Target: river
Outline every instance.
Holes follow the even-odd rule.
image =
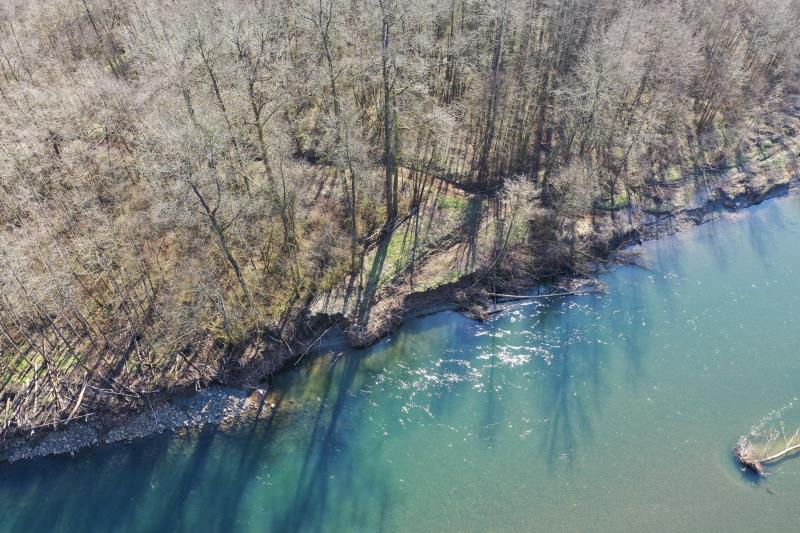
[[[602,275],[608,293],[513,305],[488,322],[478,323],[451,312],[411,320],[389,339],[370,349],[315,360],[277,379],[274,417],[233,431],[205,430],[186,435],[162,435],[125,444],[104,446],[69,456],[0,465],[0,529],[7,531],[533,531],[797,531],[800,518],[800,458],[779,463],[765,482],[739,471],[730,454],[737,437],[777,410],[792,432],[800,422],[800,240],[800,198],[772,200],[691,231],[639,246],[646,268],[623,266]]]

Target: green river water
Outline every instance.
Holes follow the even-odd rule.
[[[279,402],[274,418],[232,431],[205,430],[188,436],[166,435],[88,450],[75,455],[0,465],[0,528],[4,531],[578,531],[800,531],[800,457],[772,466],[770,479],[759,482],[738,469],[730,455],[737,438],[777,409],[788,428],[800,425],[800,255],[800,198],[774,200],[695,230],[641,246],[648,268],[621,267],[602,275],[609,293],[515,305],[489,322],[477,323],[450,312],[409,321],[391,338],[370,349],[316,360],[276,380]]]

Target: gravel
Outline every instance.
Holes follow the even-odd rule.
[[[206,425],[227,426],[267,414],[272,407],[267,404],[261,407],[266,392],[259,389],[250,394],[243,390],[223,387],[209,387],[190,397],[177,399],[144,412],[127,417],[118,425],[107,430],[100,423],[91,421],[71,424],[61,429],[49,432],[37,440],[31,438],[34,434],[16,439],[7,445],[4,459],[10,462],[42,456],[71,453],[84,448],[101,444],[132,440],[163,432]]]

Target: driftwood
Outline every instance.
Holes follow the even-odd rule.
[[[75,405],[68,415],[68,419],[72,419],[77,413],[80,408],[82,402],[88,385],[89,384],[88,380],[85,380]]]
[[[760,462],[767,464],[776,462],[793,454],[800,451],[800,443],[792,446],[788,447],[781,451],[775,454],[765,458]]]
[[[605,287],[603,283],[596,279],[590,278],[584,279],[579,278],[575,279],[566,279],[549,291],[541,294],[512,294],[488,292],[486,295],[495,299],[508,300],[526,300],[545,299],[566,296],[581,296],[598,293],[605,292]]]
[[[770,434],[766,445],[757,448],[745,435],[740,437],[734,450],[734,455],[741,465],[747,469],[761,476],[766,476],[765,465],[776,463],[795,454],[800,453],[800,429],[797,430],[792,437],[787,438],[782,428],[780,432],[775,431]],[[775,450],[774,445],[780,441],[782,441],[782,447],[777,451],[769,452],[770,449]]]
[[[330,326],[320,335],[311,343],[306,347],[304,351],[296,361],[295,360],[294,366],[298,365],[305,355],[307,355],[313,346],[317,344],[332,328],[334,326]]]
[[[87,413],[76,416],[62,420],[55,419],[45,423],[26,427],[26,430],[33,430],[42,428],[47,427],[56,427],[60,424],[66,424],[71,421],[83,419],[87,419],[95,415],[97,413],[91,412],[92,413]]]
[[[543,299],[563,296],[576,295],[581,296],[590,294],[594,291],[570,291],[566,292],[554,291],[556,292],[534,295],[519,295],[495,293],[487,293],[487,295],[496,298],[518,300],[522,300]]]

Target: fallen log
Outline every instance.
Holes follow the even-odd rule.
[[[758,448],[745,436],[740,437],[734,450],[734,454],[736,458],[743,467],[761,476],[766,476],[765,465],[773,464],[800,452],[800,442],[796,442],[800,437],[800,429],[790,438],[787,439],[783,434],[783,447],[778,451],[769,452],[769,450],[774,448],[774,444],[779,441],[779,436],[777,432],[769,439],[767,444]]]
[[[496,293],[485,293],[489,296],[495,298],[499,298],[513,300],[520,300],[543,299],[564,296],[584,296],[592,293],[592,291],[577,291],[559,292],[557,291],[543,294],[529,295],[519,295]]]
[[[83,400],[87,387],[89,383],[88,380],[85,380],[82,388],[75,404],[75,405],[68,415],[68,419],[72,419],[76,415],[79,410]]]
[[[800,451],[800,444],[795,444],[797,445],[790,446],[779,452],[761,460],[762,463],[772,463],[780,461],[780,460]]]

